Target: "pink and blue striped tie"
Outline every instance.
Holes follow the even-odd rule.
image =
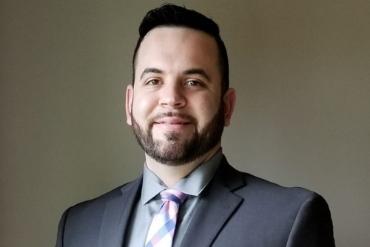
[[[178,212],[181,204],[185,200],[187,195],[183,193],[173,189],[168,189],[160,192],[161,199],[163,203],[161,207],[159,212],[154,216],[151,224],[146,238],[145,247],[172,247],[173,237],[175,232]]]

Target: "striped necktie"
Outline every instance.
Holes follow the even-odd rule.
[[[173,238],[175,231],[178,213],[181,203],[183,203],[187,196],[187,195],[179,191],[172,189],[168,189],[161,192],[160,195],[162,201],[162,205],[159,212],[154,216],[151,224],[146,238],[145,247],[172,247]]]

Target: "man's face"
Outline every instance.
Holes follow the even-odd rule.
[[[219,65],[217,45],[214,39],[207,34],[193,29],[178,27],[159,27],[153,29],[146,35],[139,48],[136,61],[134,87],[128,86],[126,94],[126,109],[127,123],[132,126],[139,143],[147,154],[161,163],[172,165],[179,165],[193,160],[206,153],[212,148],[219,144],[225,122],[228,124],[232,113],[234,96],[233,92],[227,92],[223,98],[221,94],[221,77]]]

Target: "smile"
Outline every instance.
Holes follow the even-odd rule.
[[[162,117],[160,118],[155,120],[153,126],[154,127],[166,132],[181,132],[187,129],[192,123],[190,120],[184,118],[178,117]]]
[[[163,117],[154,121],[154,124],[158,124],[173,125],[186,125],[192,123],[188,120],[183,118],[175,117]]]

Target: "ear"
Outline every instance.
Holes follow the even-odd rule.
[[[225,126],[229,126],[230,124],[232,115],[234,110],[236,99],[236,94],[235,89],[231,88],[229,88],[223,97],[224,108],[224,112]]]
[[[132,124],[132,120],[131,116],[133,100],[134,89],[132,85],[131,84],[127,86],[126,90],[125,105],[126,119],[126,123],[131,126]]]

